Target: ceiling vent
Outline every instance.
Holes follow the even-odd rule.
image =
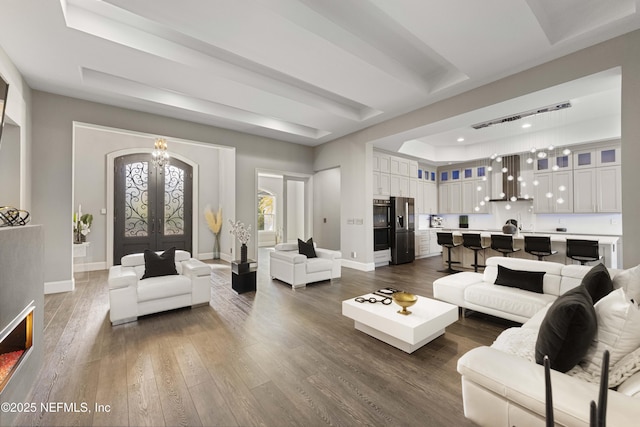
[[[484,122],[476,124],[472,126],[475,129],[480,129],[494,125],[505,123],[517,120],[534,115],[554,111],[565,109],[571,107],[571,103],[568,101],[558,103],[543,107],[523,112],[513,115],[503,117],[489,121]]]

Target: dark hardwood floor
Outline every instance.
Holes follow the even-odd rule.
[[[343,267],[341,280],[317,283],[294,291],[289,285],[269,279],[267,259],[260,259],[257,292],[238,295],[231,290],[229,264],[213,263],[212,306],[183,309],[140,318],[137,322],[111,327],[108,317],[107,271],[84,273],[74,292],[49,295],[45,297],[45,361],[37,383],[27,402],[77,405],[77,412],[58,406],[59,412],[39,412],[21,415],[17,425],[56,426],[318,426],[326,425],[421,426],[457,426],[474,425],[463,416],[460,379],[455,367],[459,356],[479,345],[489,345],[509,324],[476,314],[447,327],[445,334],[410,355],[354,329],[352,320],[341,316],[341,300],[389,286],[432,297],[432,282],[443,275],[435,270],[442,268],[439,257],[362,272]]]

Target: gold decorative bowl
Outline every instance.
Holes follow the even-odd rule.
[[[411,311],[408,311],[407,308],[415,304],[417,300],[417,296],[413,294],[405,292],[397,292],[392,295],[393,301],[397,304],[402,307],[402,310],[399,310],[398,313],[403,315],[407,315],[411,314]]]

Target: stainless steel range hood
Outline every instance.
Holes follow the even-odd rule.
[[[520,184],[516,177],[521,176],[521,170],[520,155],[511,155],[507,156],[503,156],[501,162],[497,164],[499,168],[507,167],[507,173],[501,173],[502,177],[502,193],[504,193],[504,197],[498,197],[498,195],[492,195],[495,197],[489,200],[492,202],[502,202],[525,201],[530,201],[534,199],[530,198],[523,198],[520,193]],[[512,197],[517,198],[512,201]],[[509,179],[510,176],[513,179]]]

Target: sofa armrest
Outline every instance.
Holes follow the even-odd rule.
[[[108,281],[110,291],[111,290],[118,289],[129,287],[133,287],[137,286],[138,278],[135,271],[132,267],[124,267],[120,265],[116,266],[112,266],[109,270]]]
[[[628,396],[633,397],[640,400],[640,372],[637,372],[624,381],[618,388],[618,392]]]
[[[315,248],[316,255],[320,258],[335,259],[341,258],[342,257],[341,252],[338,251],[321,248]]]
[[[443,301],[462,307],[466,306],[464,294],[466,288],[476,284],[482,283],[483,277],[483,273],[469,272],[462,272],[453,274],[440,278],[433,282],[433,294],[434,298]]]
[[[270,252],[270,256],[277,259],[294,264],[298,264],[305,263],[307,259],[305,255],[300,254],[296,251],[279,251],[278,250]]]
[[[183,273],[182,274],[188,277],[192,278],[205,276],[209,276],[211,273],[211,267],[203,262],[197,259],[192,258],[182,262]]]
[[[469,381],[511,403],[543,417],[545,413],[545,383],[543,366],[533,363],[514,355],[489,347],[478,347],[464,354],[458,361],[457,370],[463,377],[463,381]],[[551,379],[554,407],[554,415],[556,422],[562,425],[589,425],[590,402],[598,399],[599,386],[559,372],[551,370]],[[640,407],[635,399],[612,390],[608,391],[607,425],[634,425],[640,417]],[[465,409],[470,405],[478,404],[465,394],[463,389],[463,397]]]

